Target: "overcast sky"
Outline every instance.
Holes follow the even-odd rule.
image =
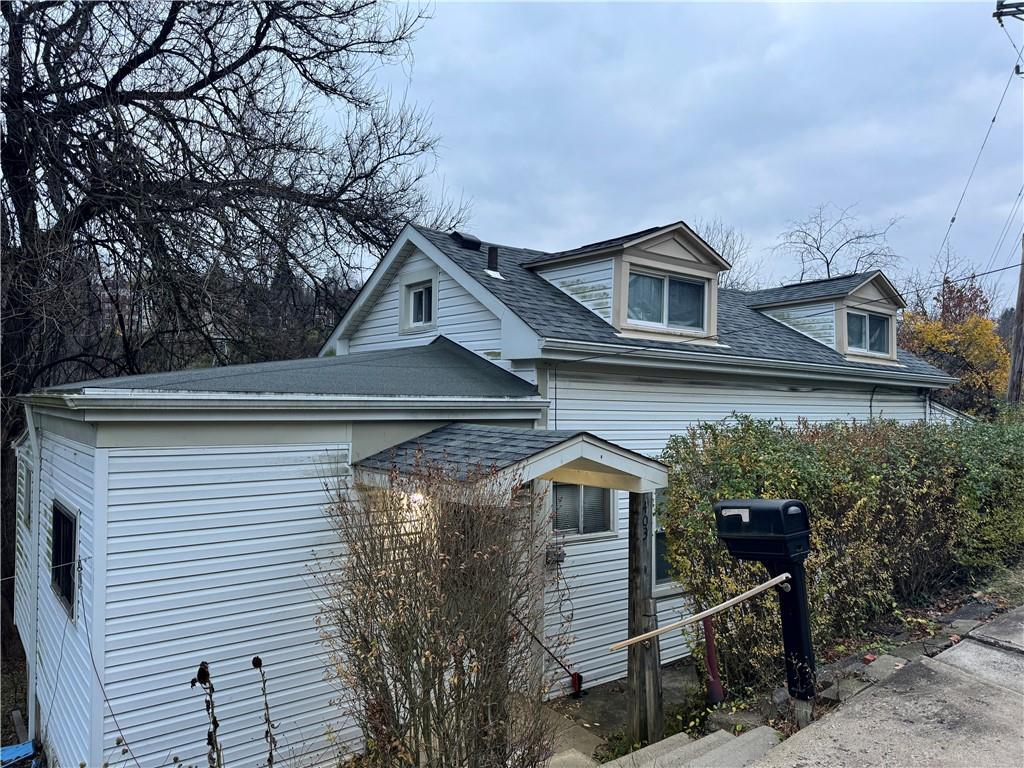
[[[395,92],[429,111],[441,142],[436,182],[473,205],[468,230],[489,241],[556,250],[679,219],[720,218],[748,235],[757,253],[766,252],[788,220],[804,216],[819,202],[853,205],[866,225],[904,217],[889,239],[910,270],[931,265],[1017,55],[992,16],[993,1],[973,4],[842,5],[584,4],[438,4],[413,45],[414,61],[381,74]],[[1018,208],[1001,251],[992,258],[994,247],[1024,181],[1022,79],[1015,76],[950,237],[955,253],[980,268],[1019,261],[1019,248],[1010,243],[1023,221]],[[792,265],[768,261],[766,269],[774,281],[791,274]],[[1009,19],[1006,26],[1019,46],[1024,23]],[[1017,272],[1003,273],[1002,288],[1009,298]]]

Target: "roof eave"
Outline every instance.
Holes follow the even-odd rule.
[[[673,362],[673,367],[690,370],[748,372],[752,375],[765,375],[765,371],[771,371],[772,377],[781,378],[856,381],[865,383],[888,384],[939,389],[947,387],[959,380],[955,377],[914,374],[902,369],[890,371],[857,369],[847,366],[700,353],[690,353],[680,350],[665,350],[642,347],[630,347],[566,339],[546,338],[542,340],[542,353],[546,351],[567,353],[560,358],[572,362],[572,353],[588,353],[608,349],[608,357],[625,356],[631,362],[648,361],[661,367]],[[588,355],[587,360],[598,360],[594,356]],[[555,354],[546,357],[559,357]]]

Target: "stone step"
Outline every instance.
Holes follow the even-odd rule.
[[[699,756],[680,763],[665,763],[665,768],[673,768],[685,766],[687,768],[745,768],[760,759],[781,741],[782,737],[777,731],[767,726],[761,726],[742,734]]]
[[[721,730],[695,741],[690,739],[685,733],[680,733],[626,755],[604,765],[603,768],[668,768],[681,765],[710,751],[735,738],[728,733]]]
[[[548,768],[594,768],[598,763],[578,750],[573,748],[556,753],[548,763]]]

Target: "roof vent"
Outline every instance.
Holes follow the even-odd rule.
[[[461,247],[470,250],[480,250],[481,244],[480,239],[473,235],[456,231],[455,231],[450,234],[450,237]]]
[[[489,245],[487,252],[487,270],[497,272],[498,270],[498,246],[494,245]]]

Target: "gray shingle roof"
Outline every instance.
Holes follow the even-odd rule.
[[[883,273],[877,270],[840,276],[834,278],[811,281],[749,292],[754,299],[752,306],[768,306],[773,304],[800,301],[806,301],[846,295],[868,280]]]
[[[79,392],[86,388],[183,392],[266,393],[389,397],[453,397],[524,398],[538,396],[536,387],[444,337],[439,337],[431,343],[415,347],[355,353],[343,356],[270,362],[118,377],[66,384],[49,388],[46,392],[65,393]]]
[[[474,470],[484,471],[504,469],[543,451],[558,445],[585,432],[568,430],[550,430],[469,424],[456,422],[447,425],[356,462],[356,466],[368,470],[410,472],[418,466],[439,466],[465,473]]]
[[[599,343],[631,348],[644,347],[654,350],[680,350],[707,355],[709,359],[739,357],[767,360],[784,364],[788,362],[839,366],[854,371],[893,371],[892,366],[847,361],[844,356],[756,310],[763,302],[758,293],[719,289],[718,340],[728,348],[681,342],[619,337],[612,326],[528,267],[529,263],[549,254],[536,250],[498,245],[498,267],[503,279],[495,279],[485,272],[488,242],[476,251],[460,247],[447,233],[416,226],[419,232],[507,306],[541,337]],[[909,376],[947,377],[945,373],[906,351],[898,349],[898,361],[905,366],[901,372]]]

